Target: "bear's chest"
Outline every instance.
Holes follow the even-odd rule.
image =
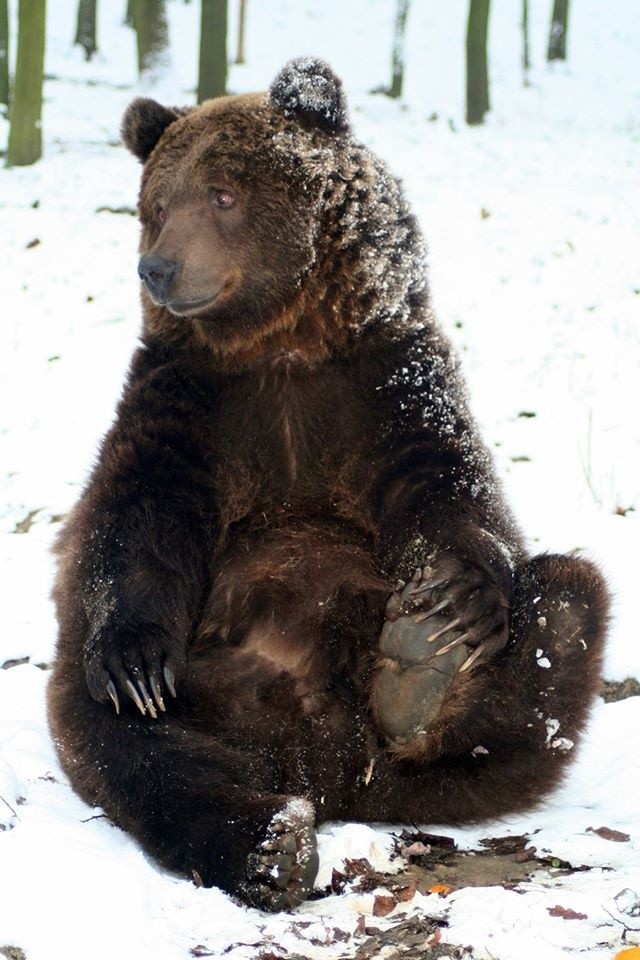
[[[218,472],[226,491],[243,489],[254,501],[254,510],[262,501],[311,499],[316,503],[329,502],[340,487],[357,484],[365,461],[366,438],[371,434],[370,408],[349,371],[338,365],[309,365],[293,352],[266,361],[250,372],[236,378],[226,386],[221,399],[215,428]]]

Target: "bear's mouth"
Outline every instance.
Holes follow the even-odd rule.
[[[172,314],[179,316],[187,316],[195,314],[207,309],[216,301],[222,289],[222,285],[214,294],[206,297],[190,300],[167,299],[159,305],[165,306]]]

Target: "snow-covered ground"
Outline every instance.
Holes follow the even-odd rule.
[[[20,946],[30,960],[101,960],[112,957],[170,960],[192,956],[352,957],[368,936],[363,929],[397,924],[398,913],[444,916],[443,943],[471,945],[476,958],[609,958],[625,945],[640,943],[640,906],[619,909],[640,896],[640,697],[596,706],[588,735],[565,786],[536,813],[465,831],[427,825],[471,848],[482,838],[534,832],[537,849],[593,869],[562,878],[541,873],[517,892],[498,887],[454,890],[448,897],[417,894],[386,918],[372,917],[374,894],[347,892],[306,904],[293,915],[269,917],[236,905],[220,891],[200,889],[158,870],[127,837],[74,797],[56,762],[44,719],[45,665],[52,657],[56,628],[48,595],[53,575],[49,547],[63,515],[75,499],[112,410],[138,327],[135,218],[106,210],[135,206],[138,165],[118,144],[119,117],[137,87],[133,35],[122,23],[125,2],[99,4],[99,55],[88,65],[72,43],[76,2],[49,0],[44,119],[45,158],[34,167],[0,172],[0,255],[3,301],[0,347],[0,578],[2,589],[1,662],[30,659],[0,673],[0,944]],[[605,672],[607,679],[640,678],[640,639],[635,617],[640,481],[639,377],[640,341],[640,46],[636,0],[580,0],[571,5],[569,65],[544,64],[550,1],[531,0],[531,86],[523,88],[520,69],[519,3],[493,0],[491,19],[492,112],[483,128],[466,129],[463,118],[465,0],[434,4],[414,0],[408,26],[406,96],[398,103],[369,92],[388,81],[392,0],[264,0],[249,4],[247,65],[230,70],[231,90],[262,89],[290,56],[309,53],[326,57],[346,82],[356,131],[403,176],[429,241],[433,295],[442,322],[462,352],[475,409],[495,453],[507,491],[534,549],[583,550],[605,569],[616,598]],[[151,93],[171,103],[194,101],[198,5],[171,0],[172,64]],[[388,867],[393,829],[332,824],[321,831],[323,877],[346,856],[367,857],[378,869]],[[630,838],[618,843],[587,831],[605,825]],[[556,904],[587,916],[581,920],[548,914]]]

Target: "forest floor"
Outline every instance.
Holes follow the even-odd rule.
[[[133,39],[116,4],[99,4],[99,55],[89,64],[71,44],[75,3],[50,0],[44,114],[45,158],[33,167],[0,171],[0,261],[3,265],[3,321],[0,331],[0,579],[3,593],[0,668],[0,956],[32,960],[105,960],[114,956],[156,960],[225,956],[231,960],[470,957],[485,960],[609,959],[623,946],[640,943],[640,646],[637,620],[640,466],[637,377],[640,364],[640,38],[635,0],[619,0],[604,13],[598,0],[572,5],[568,65],[544,63],[550,3],[530,1],[532,68],[528,88],[521,84],[518,13],[510,0],[494,0],[491,17],[492,111],[482,128],[466,128],[463,118],[465,0],[411,6],[405,95],[400,103],[370,92],[388,81],[392,0],[281,0],[249,5],[247,65],[230,70],[231,90],[264,89],[287,58],[309,53],[326,57],[345,81],[355,131],[401,175],[428,239],[434,306],[461,353],[475,411],[532,550],[582,551],[603,566],[615,598],[604,672],[606,684],[566,783],[535,812],[462,830],[436,824],[370,826],[329,823],[320,828],[321,868],[316,896],[290,915],[268,916],[241,906],[217,889],[200,889],[155,867],[131,840],[74,795],[58,765],[46,725],[44,699],[56,630],[49,593],[53,575],[50,546],[91,465],[97,440],[108,427],[139,324],[135,205],[139,167],[118,143],[119,117],[138,93]],[[168,103],[194,102],[198,5],[170,0],[171,62],[148,93]]]

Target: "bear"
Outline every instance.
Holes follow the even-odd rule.
[[[132,102],[122,120],[123,143],[142,162],[140,263],[143,326],[112,427],[103,440],[97,462],[57,541],[57,653],[48,690],[48,716],[61,764],[76,792],[131,835],[162,868],[224,890],[260,910],[291,909],[312,892],[318,864],[315,828],[318,820],[463,824],[531,808],[562,780],[597,691],[608,610],[607,586],[598,568],[579,556],[529,555],[471,413],[460,365],[431,308],[422,235],[397,178],[352,134],[343,84],[323,61],[302,57],[285,65],[266,93],[226,96],[195,107],[172,108],[143,97]]]

